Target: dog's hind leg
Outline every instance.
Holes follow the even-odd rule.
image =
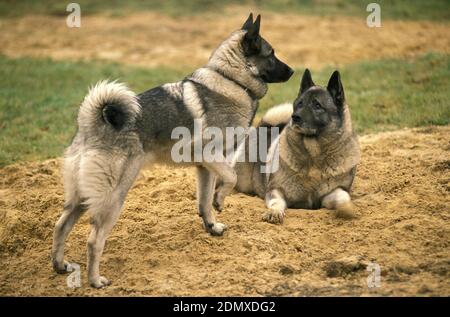
[[[75,224],[83,213],[84,213],[85,209],[82,205],[79,197],[75,197],[70,201],[65,204],[63,213],[57,222],[55,226],[53,237],[52,256],[52,262],[54,270],[59,273],[64,273],[68,272],[68,262],[64,261],[64,250],[65,240]]]
[[[324,197],[322,200],[322,206],[328,209],[336,209],[336,216],[342,218],[352,218],[355,216],[354,211],[354,206],[351,200],[349,193],[341,188],[337,188],[332,192]]]
[[[106,278],[100,275],[99,269],[101,256],[104,248],[106,239],[116,222],[121,212],[127,194],[138,174],[141,168],[143,160],[141,156],[130,158],[109,158],[108,163],[104,161],[100,162],[90,163],[85,167],[97,166],[97,171],[89,171],[87,177],[88,182],[84,184],[86,193],[95,191],[92,198],[88,198],[87,203],[91,213],[91,231],[88,240],[88,279],[91,286],[96,288],[100,288],[110,284]],[[100,182],[104,183],[101,186]]]
[[[52,256],[52,264],[55,271],[59,273],[64,273],[68,271],[68,263],[64,261],[64,247],[67,237],[75,224],[84,212],[86,209],[81,203],[78,188],[78,177],[80,158],[76,145],[73,145],[67,150],[64,162],[63,174],[64,178],[65,202],[63,213],[55,225],[53,236]]]
[[[212,209],[212,203],[214,191],[215,183],[215,175],[210,171],[201,165],[197,169],[197,193],[198,211],[203,220],[205,229],[212,235],[217,236],[221,236],[226,228],[227,228],[225,224],[217,223]]]
[[[101,256],[105,245],[106,239],[120,215],[124,201],[118,197],[113,197],[112,193],[110,197],[105,197],[107,201],[104,202],[101,208],[93,218],[91,223],[92,227],[88,240],[88,278],[90,286],[96,288],[100,288],[110,284],[109,280],[100,275],[99,269]]]

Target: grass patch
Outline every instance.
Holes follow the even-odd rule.
[[[103,78],[116,79],[127,82],[134,91],[142,91],[146,89],[184,76],[186,72],[160,69],[144,70],[132,67],[126,67],[116,64],[94,63],[54,62],[48,59],[44,60],[26,58],[18,59],[10,59],[0,56],[0,68],[2,72],[0,79],[0,166],[21,160],[32,160],[49,158],[61,155],[64,148],[70,141],[76,130],[76,117],[79,105],[87,91],[88,87]]]
[[[171,15],[194,15],[209,12],[220,12],[225,6],[234,5],[243,5],[250,6],[256,12],[260,10],[268,10],[272,11],[319,15],[345,15],[365,17],[369,14],[366,11],[367,4],[375,1],[369,0],[305,0],[301,1],[295,0],[230,0],[226,1],[206,0],[191,0],[187,1],[179,0],[137,0],[121,1],[117,0],[101,1],[78,0],[83,14],[91,14],[104,13],[117,16],[143,11],[156,11]],[[381,5],[382,18],[393,19],[434,20],[448,21],[450,17],[450,2],[446,0],[379,0],[375,2]],[[23,0],[19,1],[13,0],[0,0],[0,16],[7,17],[12,17],[33,14],[67,15],[66,7],[69,2],[54,0]]]
[[[87,87],[104,78],[118,79],[127,82],[134,91],[140,92],[163,83],[179,80],[192,70],[176,70],[164,68],[147,69],[100,62],[57,62],[47,59],[43,60],[26,58],[12,59],[0,56],[0,67],[3,71],[0,80],[0,166],[23,160],[37,160],[60,156],[76,131],[76,116],[79,105],[87,91]],[[347,65],[341,69],[347,100],[351,107],[354,124],[359,133],[364,133],[402,127],[410,127],[433,124],[442,125],[449,124],[450,118],[450,56],[430,54],[415,60],[385,60]],[[297,94],[302,68],[294,76],[287,84],[272,84],[268,95],[261,101],[260,114],[275,104],[293,100]],[[312,72],[315,83],[325,85],[333,69],[327,68]]]

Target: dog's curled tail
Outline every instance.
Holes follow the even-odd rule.
[[[278,127],[282,128],[290,121],[293,111],[293,107],[292,103],[284,103],[271,108],[265,113],[260,123],[260,126],[271,127]]]
[[[141,109],[136,96],[127,86],[121,83],[105,81],[99,82],[91,87],[80,107],[78,118],[78,125],[80,130],[85,132],[97,134],[102,134],[102,132],[108,132],[112,129],[116,131],[120,131],[126,127],[131,127],[134,123],[136,118],[139,114]]]

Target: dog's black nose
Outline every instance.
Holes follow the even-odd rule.
[[[294,74],[294,70],[293,69],[289,67],[289,78]]]
[[[292,116],[292,118],[293,122],[298,123],[302,122],[301,121],[301,119],[300,115],[294,113]]]

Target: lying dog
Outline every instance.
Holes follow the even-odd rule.
[[[204,127],[248,127],[251,123],[258,106],[258,101],[267,93],[267,83],[283,82],[289,79],[294,72],[291,68],[276,58],[271,45],[260,36],[260,15],[254,22],[251,14],[241,29],[231,34],[212,54],[207,65],[179,82],[166,84],[136,95],[122,84],[101,82],[91,89],[81,105],[78,116],[78,131],[72,143],[65,152],[64,170],[65,204],[63,213],[55,227],[52,254],[53,268],[58,272],[66,272],[68,263],[64,261],[64,247],[65,241],[74,224],[85,211],[89,210],[92,217],[92,228],[88,241],[88,278],[91,286],[99,288],[109,284],[108,280],[99,273],[99,265],[106,238],[119,217],[127,193],[145,162],[172,162],[171,149],[175,142],[170,136],[175,127],[193,129],[195,120],[201,120]],[[221,210],[225,198],[234,187],[237,177],[232,167],[225,162],[196,162],[198,177],[198,211],[203,219],[205,229],[212,235],[222,235],[226,228],[224,224],[216,222],[212,207],[215,177],[219,177],[223,183],[222,190],[216,194],[215,206]]]
[[[340,78],[339,72],[335,70],[330,79],[326,89],[315,85],[308,69],[303,76],[299,93],[293,104],[285,104],[270,109],[264,116],[258,127],[278,127],[283,130],[278,137],[271,143],[269,151],[269,161],[276,159],[275,155],[279,152],[279,169],[271,174],[263,174],[260,169],[262,162],[251,163],[247,162],[236,163],[235,169],[239,177],[235,189],[240,192],[250,194],[255,194],[264,199],[269,210],[263,215],[263,220],[273,223],[281,223],[284,218],[286,208],[290,207],[294,208],[315,209],[322,207],[330,209],[337,209],[337,216],[348,217],[352,216],[352,205],[349,193],[352,185],[360,155],[357,137],[353,131],[349,109],[345,102],[344,90]],[[270,129],[267,129],[267,139],[270,140]]]

